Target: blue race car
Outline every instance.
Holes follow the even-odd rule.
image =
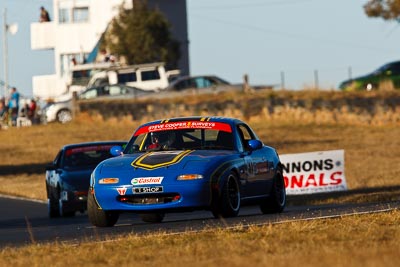
[[[184,211],[202,209],[210,210],[216,218],[237,216],[242,204],[259,204],[263,213],[282,212],[286,204],[286,195],[281,163],[278,154],[274,148],[264,145],[250,127],[239,119],[216,117],[185,117],[150,122],[138,127],[124,150],[118,146],[112,148],[112,154],[116,156],[100,163],[93,172],[91,176],[87,207],[89,219],[92,224],[99,227],[107,227],[115,225],[121,212],[137,212],[145,222],[161,222],[167,212]]]
[[[100,162],[113,156],[110,153],[110,148],[117,145],[122,146],[126,145],[127,141],[102,141],[100,142],[91,142],[65,145],[59,151],[53,162],[46,166],[46,188],[48,200],[48,214],[50,218],[62,216],[65,217],[74,216],[76,211],[85,212],[87,205],[87,199],[90,177],[91,173]]]

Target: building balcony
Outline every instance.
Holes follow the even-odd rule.
[[[31,49],[34,50],[39,50],[54,49],[55,47],[56,40],[55,27],[55,22],[44,22],[40,23],[31,23]]]
[[[57,75],[42,75],[40,76],[33,76],[32,79],[33,91],[33,95],[36,97],[42,98],[44,99],[53,98],[59,95],[60,95],[60,93],[57,89],[57,83],[59,79],[58,79]]]

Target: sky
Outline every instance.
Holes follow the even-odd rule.
[[[243,75],[248,74],[250,85],[276,85],[278,90],[282,84],[289,89],[296,90],[318,86],[323,89],[336,89],[341,81],[369,73],[386,63],[400,59],[400,25],[396,22],[390,22],[375,18],[367,18],[362,7],[368,0],[201,0],[187,0],[190,69],[191,75],[213,74],[233,83],[242,83]],[[50,51],[30,50],[30,23],[38,21],[40,6],[45,6],[52,17],[52,0],[0,0],[1,23],[0,38],[3,40],[3,21],[4,9],[7,8],[7,24],[18,23],[19,29],[15,35],[7,34],[8,46],[8,60],[9,84],[17,87],[24,96],[32,96],[32,76],[54,74],[54,54]],[[4,80],[3,41],[0,45],[0,80]]]

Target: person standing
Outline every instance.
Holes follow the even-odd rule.
[[[0,99],[0,129],[9,127],[8,126],[8,108],[5,104],[5,103],[4,99]]]
[[[31,120],[31,121],[34,125],[36,122],[37,105],[35,100],[33,99],[31,99],[29,106],[27,116],[28,114],[28,119]]]
[[[11,122],[11,123],[14,127],[16,125],[16,121],[18,116],[19,106],[19,101],[20,95],[16,88],[14,87],[12,87],[9,101],[8,105],[10,112],[9,111]]]
[[[48,12],[42,5],[40,8],[40,17],[39,21],[42,22],[48,22],[50,21],[50,17]]]

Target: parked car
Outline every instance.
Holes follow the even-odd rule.
[[[45,123],[54,122],[66,123],[71,121],[73,117],[72,111],[73,109],[73,104],[71,99],[55,102],[50,102],[45,105],[41,109],[41,122],[45,124]]]
[[[338,87],[342,90],[347,91],[368,90],[367,91],[373,90],[377,90],[383,83],[388,82],[395,88],[400,88],[400,60],[395,62],[388,63],[378,68],[378,69],[373,72],[364,76],[359,77],[347,80],[341,83]]]
[[[145,90],[161,90],[168,86],[170,76],[175,76],[177,71],[178,70],[166,71],[163,62],[152,63],[126,66],[118,66],[110,67],[109,69],[98,72],[93,75],[88,83],[87,87],[96,87],[100,85],[107,84],[124,84],[129,86],[133,86]]]
[[[85,90],[78,94],[78,99],[104,99],[133,98],[137,98],[150,95],[155,92],[148,90],[143,90],[138,88],[125,85],[121,84],[116,84],[112,85],[106,84],[108,85],[103,85],[95,87],[89,88]]]
[[[85,212],[87,205],[87,195],[89,186],[90,174],[100,162],[112,156],[110,153],[110,148],[117,145],[124,147],[127,143],[124,141],[104,141],[100,142],[91,142],[65,145],[60,150],[52,163],[46,167],[46,187],[48,202],[48,214],[50,218],[61,216],[73,216],[76,211]]]
[[[138,98],[151,95],[155,91],[145,90],[121,84],[110,85],[106,84],[108,85],[103,85],[89,88],[77,94],[77,100],[98,99],[117,99],[134,98]],[[71,121],[73,117],[73,103],[71,97],[69,99],[62,101],[48,103],[41,111],[43,123],[54,122],[66,123]]]
[[[154,121],[141,125],[135,132],[125,148],[117,146],[111,149],[114,157],[101,162],[92,173],[88,197],[88,214],[91,224],[100,227],[114,226],[121,212],[137,212],[145,222],[161,222],[166,212],[206,209],[211,211],[216,218],[237,216],[242,204],[259,204],[262,213],[282,212],[286,203],[286,194],[281,162],[275,149],[262,143],[253,130],[245,123],[239,119],[216,117],[186,117]]]
[[[177,78],[170,83],[166,89],[166,90],[171,91],[181,91],[189,89],[202,90],[210,89],[211,90],[219,90],[228,88],[230,85],[230,83],[216,76],[212,75],[207,75],[203,76],[184,76]]]

